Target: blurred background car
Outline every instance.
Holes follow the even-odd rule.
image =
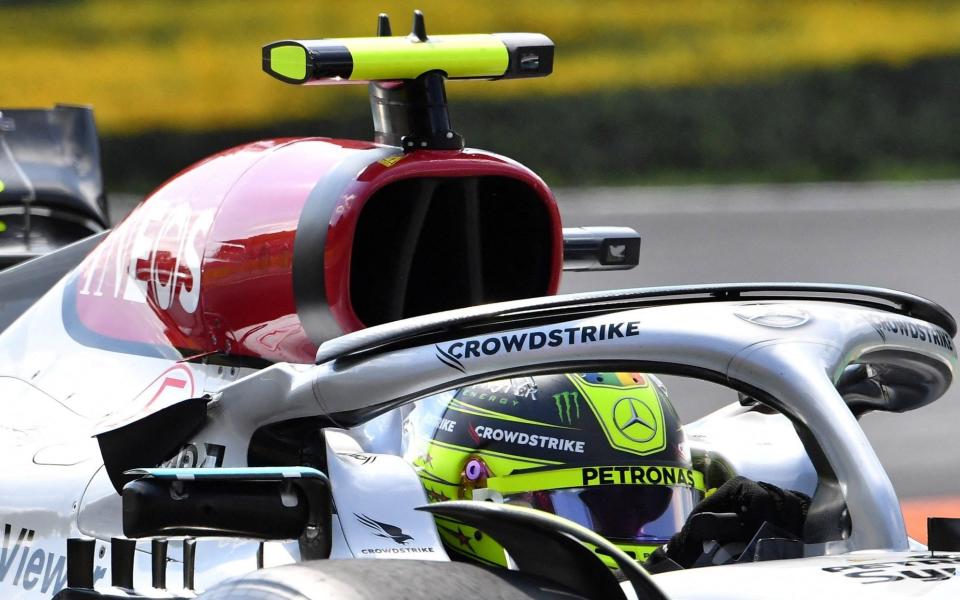
[[[89,107],[58,105],[50,109],[26,109],[0,110],[0,269],[46,253],[109,228],[106,199],[100,167],[99,144],[92,111]]]

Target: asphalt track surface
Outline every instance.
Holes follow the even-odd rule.
[[[572,189],[556,191],[565,226],[613,225],[634,227],[643,237],[640,266],[629,272],[565,273],[561,292],[694,283],[764,281],[804,281],[871,285],[899,289],[930,298],[960,317],[960,282],[956,268],[960,247],[960,182],[906,184],[828,184],[756,186],[716,186]],[[960,497],[960,382],[944,397],[931,405],[903,415],[870,414],[861,422],[902,499],[915,499],[923,514],[960,517],[960,503],[945,507],[939,499]],[[683,419],[690,420],[736,399],[732,392],[716,386],[670,377],[668,384]],[[115,222],[134,205],[134,197],[116,197],[112,207]]]
[[[859,284],[894,288],[930,298],[960,316],[960,280],[957,263],[960,251],[960,182],[909,184],[839,184],[561,190],[557,193],[565,226],[602,225],[631,226],[643,237],[639,266],[630,272],[566,273],[560,291],[568,292],[613,288],[714,282],[797,281]],[[943,398],[926,407],[904,414],[869,414],[861,422],[902,499],[960,495],[960,381]],[[668,384],[683,419],[689,420],[736,398],[725,389],[671,378]]]

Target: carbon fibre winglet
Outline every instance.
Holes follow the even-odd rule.
[[[208,396],[183,400],[128,424],[96,435],[107,473],[117,493],[121,494],[125,484],[135,479],[137,475],[128,475],[126,471],[140,467],[157,465],[163,460],[172,456],[206,421]]]

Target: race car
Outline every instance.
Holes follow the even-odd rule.
[[[32,304],[0,304],[3,402],[0,423],[0,591],[12,598],[378,598],[398,595],[441,599],[469,592],[494,597],[774,598],[816,594],[853,597],[956,596],[954,521],[936,521],[930,531],[933,554],[907,537],[894,490],[856,420],[866,410],[905,412],[940,398],[957,369],[954,318],[933,302],[902,292],[854,286],[789,283],[721,284],[555,295],[562,269],[627,269],[639,262],[640,236],[623,228],[563,230],[554,196],[534,172],[505,157],[467,148],[446,114],[446,79],[543,76],[553,69],[553,43],[541,34],[429,36],[419,13],[410,36],[393,36],[383,15],[375,38],[274,42],[263,49],[263,70],[288,84],[369,82],[375,142],[308,138],[260,141],[210,157],[165,183],[116,228],[0,273],[0,295],[19,298],[30,289]],[[493,502],[430,502],[418,475],[397,449],[403,407],[422,398],[507,376],[592,370],[650,372],[704,379],[741,393],[743,401],[687,426],[691,452],[704,476],[747,476],[808,493],[813,498],[801,537],[764,528],[742,549],[706,545],[701,568],[652,574],[597,533],[552,515]],[[513,569],[452,562],[433,517],[438,515],[485,532],[504,547]],[[624,474],[613,465],[606,471],[570,470],[586,484]],[[623,584],[602,558],[615,563]]]

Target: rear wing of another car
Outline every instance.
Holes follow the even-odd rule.
[[[0,269],[46,253],[109,228],[109,220],[100,163],[99,142],[91,107],[58,105],[51,109],[0,109]]]

